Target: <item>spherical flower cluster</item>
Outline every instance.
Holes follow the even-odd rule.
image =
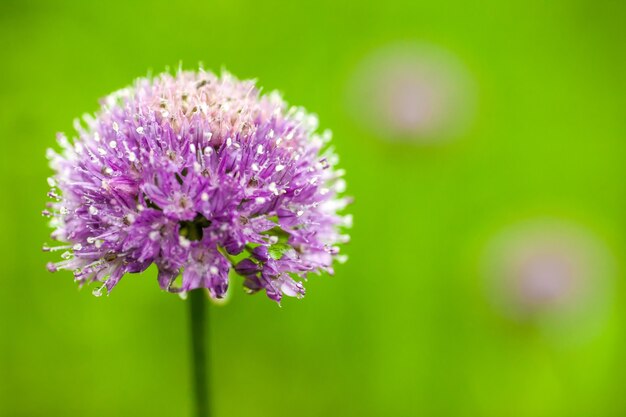
[[[475,83],[465,65],[453,53],[436,45],[407,43],[402,42],[387,45],[369,55],[357,66],[348,88],[348,107],[358,124],[381,138],[392,141],[404,141],[416,144],[429,144],[442,143],[460,136],[471,124],[476,104]]]
[[[506,317],[518,321],[532,322],[541,326],[549,325],[553,332],[558,327],[572,334],[579,332],[585,327],[594,327],[610,302],[610,290],[613,273],[610,252],[603,241],[590,230],[582,226],[557,219],[534,219],[510,226],[494,236],[485,249],[483,272],[488,295],[495,308]]]
[[[72,270],[78,283],[103,282],[93,293],[110,292],[125,274],[142,272],[152,264],[157,265],[159,286],[164,290],[183,293],[198,288],[207,288],[213,298],[223,298],[228,287],[230,270],[244,277],[244,286],[250,292],[265,290],[269,298],[279,302],[283,295],[303,296],[305,291],[301,282],[309,272],[332,271],[333,260],[344,260],[337,245],[347,241],[341,230],[350,223],[350,216],[338,214],[350,200],[339,196],[345,187],[342,170],[336,169],[337,157],[325,146],[331,133],[316,134],[317,119],[300,108],[287,106],[278,93],[260,94],[253,81],[241,81],[227,73],[218,76],[202,70],[198,72],[179,71],[176,75],[163,74],[151,79],[138,79],[132,87],[120,90],[103,99],[95,117],[87,116],[74,124],[79,136],[70,142],[64,135],[59,135],[60,153],[50,150],[48,156],[55,175],[49,179],[51,200],[43,214],[51,217],[52,238],[66,244],[43,248],[50,251],[62,250],[62,261],[48,264],[49,271]]]

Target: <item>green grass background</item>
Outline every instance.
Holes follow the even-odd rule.
[[[217,416],[626,416],[626,289],[623,284],[626,243],[626,117],[626,7],[623,2],[603,0],[511,1],[250,1],[0,1],[0,416],[187,416],[191,411],[186,306],[178,297],[159,291],[153,269],[139,276],[127,276],[109,297],[94,298],[88,288],[78,291],[69,273],[48,274],[44,264],[54,258],[39,249],[50,233],[42,216],[50,172],[44,155],[58,131],[72,132],[72,119],[97,109],[97,99],[147,73],[176,67],[195,68],[198,62],[215,71],[224,67],[240,77],[255,77],[265,89],[281,89],[290,103],[302,105],[319,115],[322,128],[333,129],[335,147],[347,172],[348,192],[355,197],[352,241],[345,249],[351,259],[332,276],[312,277],[304,300],[287,300],[281,309],[260,294],[247,297],[235,280],[233,296],[227,306],[210,306],[210,333],[213,406]],[[595,337],[576,345],[555,344],[535,328],[509,322],[490,307],[484,295],[479,267],[481,248],[493,233],[517,221],[548,216],[583,225],[608,246],[616,261],[615,284],[607,319]],[[345,89],[359,61],[377,48],[397,41],[422,41],[445,47],[463,61],[477,84],[478,102],[474,124],[461,139],[440,146],[422,147],[384,142],[351,120],[346,109]]]

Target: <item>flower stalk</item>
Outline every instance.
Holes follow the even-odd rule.
[[[210,396],[207,372],[207,366],[209,351],[206,347],[205,340],[206,342],[205,332],[207,332],[207,316],[206,295],[205,290],[200,289],[189,292],[188,303],[189,307],[189,311],[191,347],[191,367],[192,381],[195,415],[197,417],[210,417]]]

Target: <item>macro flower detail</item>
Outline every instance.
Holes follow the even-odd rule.
[[[350,199],[340,196],[345,188],[342,170],[336,168],[338,158],[327,145],[331,133],[317,134],[317,118],[298,107],[288,107],[277,92],[262,95],[253,81],[241,81],[226,72],[220,76],[202,70],[198,72],[179,71],[176,75],[165,74],[137,80],[133,86],[116,92],[103,99],[98,113],[74,124],[79,136],[71,141],[61,134],[57,138],[62,150],[58,153],[49,149],[48,156],[55,175],[49,179],[51,201],[43,214],[51,217],[52,239],[65,243],[55,247],[43,247],[48,251],[62,251],[61,261],[48,264],[49,271],[72,270],[78,284],[101,282],[93,294],[111,291],[125,274],[141,272],[154,263],[158,269],[158,283],[163,290],[183,293],[198,288],[207,288],[212,298],[223,298],[228,287],[230,270],[244,277],[244,287],[250,292],[265,291],[269,298],[279,302],[284,295],[302,297],[305,292],[302,282],[310,272],[333,272],[333,260],[344,261],[337,246],[348,241],[343,229],[350,226],[351,216],[340,214]]]

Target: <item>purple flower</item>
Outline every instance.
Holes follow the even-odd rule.
[[[332,272],[333,260],[343,260],[337,245],[349,240],[340,230],[350,224],[350,216],[338,214],[350,201],[337,195],[345,188],[342,170],[335,169],[337,158],[326,146],[331,133],[316,134],[317,119],[300,108],[287,106],[277,92],[261,95],[253,81],[241,81],[226,73],[219,77],[207,71],[161,74],[153,79],[140,79],[131,87],[116,92],[103,99],[99,112],[74,124],[79,136],[71,142],[63,135],[58,135],[61,153],[50,150],[48,154],[55,175],[49,179],[51,203],[43,215],[51,216],[52,238],[68,244],[43,250],[63,250],[62,261],[48,264],[49,271],[70,269],[79,283],[104,282],[94,292],[110,291],[126,273],[141,272],[154,263],[158,269],[158,281],[161,288],[171,292],[185,292],[198,288],[207,288],[214,299],[223,297],[229,285],[229,270],[244,276],[244,285],[251,293],[264,289],[271,300],[280,301],[283,295],[304,296],[304,289],[300,281],[310,272]]]
[[[465,65],[452,53],[435,45],[407,43],[388,44],[366,57],[357,67],[349,84],[347,104],[356,121],[366,129],[389,141],[407,141],[416,144],[441,143],[459,136],[469,127],[473,117],[476,100],[473,80]]]
[[[605,307],[610,306],[610,293],[614,276],[612,255],[604,242],[590,229],[558,219],[532,219],[506,228],[494,236],[485,249],[483,272],[488,296],[494,307],[505,317],[516,321],[532,323],[547,330],[553,335],[559,329],[570,336],[581,332],[587,326],[597,327],[606,311]]]

